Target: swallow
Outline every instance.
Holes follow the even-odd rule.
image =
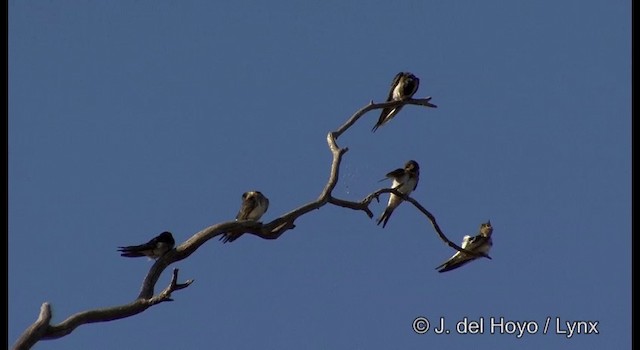
[[[472,237],[468,235],[464,236],[462,241],[461,248],[474,252],[488,254],[488,253],[492,246],[492,239],[491,237],[493,230],[490,220],[481,224],[479,232],[476,236]],[[440,273],[452,270],[460,267],[480,257],[478,256],[474,256],[458,251],[452,257],[436,268]]]
[[[416,189],[419,179],[419,164],[414,160],[410,160],[405,164],[404,168],[399,168],[390,172],[385,177],[393,179],[391,188],[398,190],[402,194],[408,195]],[[384,228],[393,212],[402,202],[402,198],[392,193],[390,193],[388,204],[384,211],[377,221],[377,225],[383,224],[383,228]]]
[[[121,256],[128,257],[139,257],[146,256],[152,259],[156,259],[172,249],[175,245],[175,241],[171,233],[167,231],[165,231],[144,244],[131,246],[119,247],[117,250],[121,252]]]
[[[269,205],[269,201],[268,198],[258,191],[250,191],[243,193],[241,207],[236,216],[236,221],[242,221],[246,220],[257,221],[262,217],[267,210]],[[221,238],[224,243],[231,242],[237,239],[240,235],[232,233],[224,233]]]
[[[407,72],[400,72],[395,77],[392,83],[386,102],[397,101],[403,101],[411,98],[415,94],[418,89],[420,80],[414,74]],[[381,126],[388,122],[404,107],[401,104],[400,106],[384,108],[377,122],[371,131],[374,132]]]
[[[240,209],[236,217],[236,221],[243,220],[251,220],[255,221],[259,220],[262,216],[267,210],[269,205],[269,200],[261,192],[257,191],[249,191],[242,194],[242,204]]]

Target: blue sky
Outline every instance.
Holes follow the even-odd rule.
[[[55,323],[78,311],[127,303],[134,299],[152,261],[119,257],[117,246],[142,243],[168,229],[180,244],[206,226],[234,219],[246,190],[261,190],[270,200],[267,221],[317,197],[327,180],[331,158],[325,137],[371,100],[384,101],[395,73],[409,70],[422,80],[416,97],[432,96],[437,110],[408,105],[390,123],[371,133],[380,112],[369,113],[338,141],[348,149],[334,196],[355,201],[388,184],[377,181],[412,158],[421,163],[421,180],[412,196],[435,215],[445,234],[458,243],[489,218],[494,226],[493,260],[482,259],[442,275],[433,269],[455,252],[439,240],[428,220],[406,203],[398,208],[384,230],[362,213],[328,205],[297,220],[295,229],[272,242],[248,235],[228,245],[212,239],[188,259],[175,264],[182,280],[195,279],[190,287],[174,294],[175,302],[161,304],[131,318],[107,323],[83,325],[64,338],[37,343],[37,349],[167,349],[172,348],[285,349],[494,348],[549,349],[630,348],[631,336],[631,5],[629,1],[353,1],[294,2],[114,1],[9,1],[9,120],[8,333],[10,346],[36,318],[43,301],[52,303]],[[490,317],[539,325],[537,334],[490,334]],[[556,321],[597,321],[599,334],[559,335],[553,326]],[[410,326],[416,317],[446,321],[450,335],[416,334]],[[454,324],[464,318],[485,321],[484,334],[457,334]],[[169,268],[158,281],[157,290],[169,284]],[[548,334],[541,334],[547,316],[553,321]],[[378,216],[386,199],[370,207]]]

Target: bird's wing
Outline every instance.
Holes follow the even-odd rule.
[[[237,220],[246,220],[250,212],[254,210],[257,204],[255,198],[252,197],[243,199],[241,207],[236,217]]]
[[[405,174],[405,170],[402,168],[398,168],[386,174],[384,179],[381,179],[380,182],[383,181],[384,181],[390,178],[393,179],[397,179],[401,177]]]
[[[403,76],[403,72],[399,72],[394,78],[391,85],[388,96],[386,101],[392,101],[393,99],[393,93],[396,87],[399,83],[401,79]]]
[[[488,238],[484,236],[480,235],[477,235],[471,238],[470,238],[466,247],[462,247],[468,250],[473,251],[479,247],[487,242]]]

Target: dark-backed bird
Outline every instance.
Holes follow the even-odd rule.
[[[146,243],[139,245],[120,247],[117,250],[121,252],[121,256],[128,257],[139,257],[146,256],[152,259],[156,259],[172,249],[175,245],[175,241],[171,233],[167,231],[163,232]]]

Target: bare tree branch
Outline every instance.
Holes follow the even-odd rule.
[[[253,221],[234,221],[219,223],[208,227],[195,234],[182,244],[157,259],[143,280],[140,291],[136,299],[130,303],[112,307],[96,309],[77,313],[56,325],[50,325],[51,311],[49,303],[43,303],[39,317],[19,338],[13,349],[29,349],[40,340],[60,338],[69,334],[82,324],[111,321],[132,316],[142,312],[154,305],[167,301],[173,301],[171,294],[175,291],[188,287],[194,280],[189,280],[184,283],[178,283],[178,269],[174,269],[170,284],[158,294],[154,296],[154,287],[163,271],[172,264],[187,258],[206,242],[216,236],[223,234],[230,234],[238,236],[248,232],[264,239],[276,239],[289,230],[295,228],[295,220],[299,217],[320,208],[328,203],[345,208],[364,211],[370,219],[374,215],[368,207],[371,201],[381,194],[390,192],[400,196],[412,204],[428,217],[440,238],[452,248],[473,255],[479,254],[464,250],[449,240],[438,226],[433,215],[412,198],[404,195],[393,189],[381,189],[369,195],[359,203],[333,197],[332,192],[338,183],[340,163],[348,148],[340,148],[337,143],[337,139],[365,114],[372,110],[409,104],[434,108],[438,107],[429,102],[431,97],[421,99],[412,99],[379,103],[371,102],[352,115],[349,120],[335,131],[327,133],[327,143],[333,156],[328,181],[317,199],[301,206],[265,224]]]
[[[25,331],[19,338],[13,348],[17,350],[29,349],[38,341],[42,338],[46,331],[49,326],[49,323],[52,316],[50,304],[46,302],[42,304],[40,313],[38,319],[29,327]]]
[[[492,258],[488,255],[481,252],[475,252],[464,249],[459,246],[447,238],[437,223],[435,216],[423,207],[419,202],[412,198],[402,193],[395,189],[385,188],[386,189],[381,189],[369,195],[364,201],[366,201],[369,197],[373,197],[377,198],[380,194],[387,193],[392,193],[400,197],[414,205],[414,206],[428,218],[439,237],[450,247],[460,252],[473,256],[484,257],[490,259]]]
[[[350,127],[361,117],[366,113],[372,110],[409,104],[415,105],[419,105],[433,108],[437,108],[437,106],[428,102],[433,98],[427,97],[423,99],[410,99],[402,101],[393,101],[381,103],[375,103],[372,101],[366,106],[362,108],[358,111],[343,125],[336,131],[334,133],[336,139],[340,136]]]
[[[373,218],[374,215],[370,209],[368,208],[369,202],[353,202],[336,198],[332,196],[329,199],[329,203],[334,204],[334,205],[355,210],[361,210],[365,212],[369,218]]]
[[[473,252],[462,248],[447,238],[437,223],[435,216],[426,209],[416,200],[408,196],[403,194],[396,189],[390,188],[385,188],[376,191],[368,195],[361,202],[353,202],[334,198],[330,198],[329,202],[335,205],[356,210],[363,210],[370,218],[374,217],[371,211],[368,207],[374,198],[379,201],[379,195],[386,193],[392,193],[400,197],[405,201],[409,202],[413,205],[428,218],[439,237],[450,247],[464,253],[474,256],[483,257],[490,259],[492,258],[483,252]]]

